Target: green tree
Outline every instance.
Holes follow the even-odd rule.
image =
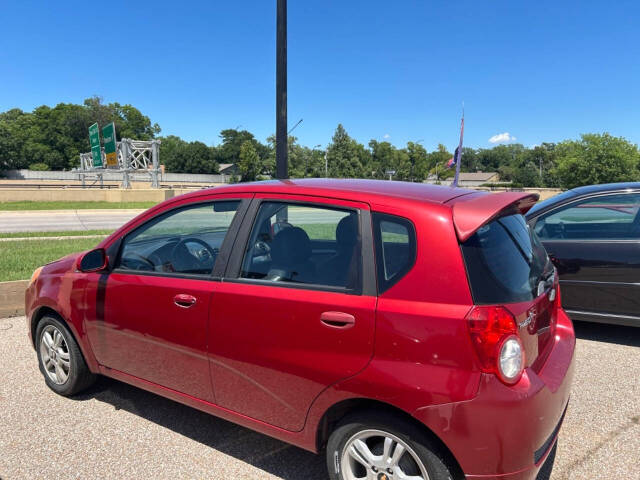
[[[239,157],[239,170],[241,177],[241,181],[243,182],[256,180],[261,171],[262,163],[258,154],[253,144],[250,140],[246,140],[241,147]]]
[[[387,172],[395,169],[394,168],[396,149],[390,142],[379,142],[373,139],[369,142],[370,156],[369,170],[371,178],[383,179],[388,178]]]
[[[410,165],[410,180],[412,181],[421,182],[426,179],[428,172],[428,155],[426,150],[420,143],[408,142],[406,149]]]
[[[160,163],[164,165],[167,172],[172,172],[177,173],[185,171],[184,157],[179,153],[185,149],[188,143],[177,136],[173,135],[168,135],[170,136],[160,138],[161,142],[160,147]]]
[[[217,150],[216,155],[216,160],[220,163],[238,163],[240,156],[242,145],[247,141],[251,143],[259,156],[260,160],[266,160],[270,153],[270,149],[256,140],[253,134],[245,130],[225,129],[220,132],[220,137],[222,141]]]
[[[538,176],[540,179],[540,185],[547,187],[559,187],[560,185],[558,178],[554,173],[556,165],[556,145],[553,143],[542,143],[542,144],[527,150],[524,155],[526,163],[532,163],[538,170]]]
[[[364,165],[369,166],[370,161],[369,156],[363,145],[357,142],[349,136],[343,126],[339,124],[336,129],[331,142],[327,149],[327,159],[328,163],[329,177],[344,178],[358,178],[371,175],[364,172]]]
[[[562,186],[566,188],[572,188],[583,185],[630,181],[637,181],[640,177],[639,171],[640,153],[637,146],[620,137],[614,137],[607,133],[601,134],[583,134],[579,141],[566,141],[557,145],[557,165],[555,172]]]
[[[454,176],[456,169],[447,167],[447,162],[452,158],[453,154],[449,152],[443,144],[439,144],[436,151],[429,153],[428,158],[428,163],[430,171],[430,174],[436,175],[436,180],[446,179]]]

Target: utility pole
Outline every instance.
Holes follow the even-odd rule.
[[[277,28],[276,51],[276,178],[280,179],[284,179],[288,178],[288,151],[287,118],[287,0],[277,0]]]

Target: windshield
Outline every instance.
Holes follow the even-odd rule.
[[[473,297],[476,304],[501,304],[534,300],[539,295],[539,282],[547,282],[553,272],[553,268],[543,247],[536,235],[528,227],[522,215],[516,214],[499,218],[482,227],[461,246]]]

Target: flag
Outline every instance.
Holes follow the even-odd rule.
[[[456,160],[458,156],[458,148],[456,148],[455,152],[453,157],[449,159],[446,165],[447,165],[447,168],[451,168],[457,164]]]
[[[459,144],[455,151],[452,164],[456,166],[456,170],[454,178],[452,185],[453,187],[457,187],[459,177],[462,151],[464,128],[464,109],[462,114],[460,137]]]

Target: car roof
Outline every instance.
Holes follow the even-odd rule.
[[[283,193],[340,198],[356,201],[382,203],[390,200],[442,204],[461,196],[477,193],[477,191],[468,189],[438,185],[410,182],[358,179],[291,179],[289,180],[274,180],[227,185],[204,190],[213,193],[238,193],[242,192],[255,193]],[[203,191],[199,191],[188,195],[202,195]]]
[[[640,182],[623,182],[619,183],[611,183],[578,187],[561,193],[536,204],[527,214],[527,218],[535,217],[539,214],[552,208],[556,205],[563,203],[585,196],[602,193],[611,193],[638,190],[640,190]]]

